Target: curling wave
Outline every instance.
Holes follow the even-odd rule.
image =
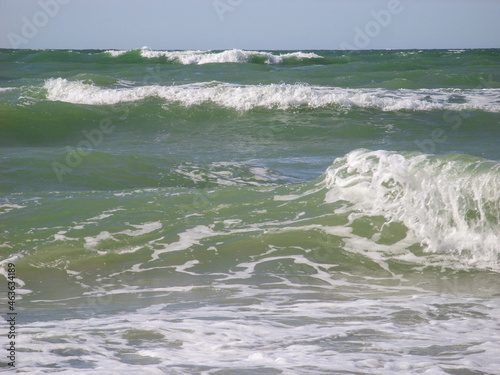
[[[383,216],[391,222],[401,222],[418,237],[429,252],[455,255],[466,263],[483,268],[500,270],[500,163],[463,155],[432,156],[423,154],[402,154],[386,151],[355,150],[336,160],[326,173],[326,185],[329,190],[324,201],[329,203],[340,202],[346,203],[339,211],[346,210],[354,215],[358,212],[362,215]]]

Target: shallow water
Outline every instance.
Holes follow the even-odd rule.
[[[285,374],[381,374],[402,373],[459,374],[493,374],[498,372],[500,344],[500,224],[500,82],[497,75],[500,50],[424,51],[156,51],[145,49],[126,51],[0,51],[0,213],[2,274],[7,278],[7,263],[16,264],[18,329],[16,368],[32,373],[52,373]]]

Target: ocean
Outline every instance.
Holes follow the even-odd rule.
[[[146,48],[129,50],[0,50],[0,263],[2,330],[1,370],[40,374],[436,374],[500,374],[500,50],[247,51],[158,51]]]

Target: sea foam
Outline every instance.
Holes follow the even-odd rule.
[[[238,49],[234,49],[221,51],[199,50],[173,51],[163,51],[153,50],[147,47],[143,47],[140,51],[141,57],[149,59],[162,58],[185,65],[197,65],[219,63],[246,63],[251,61],[252,57],[260,57],[265,59],[265,63],[270,64],[278,64],[282,63],[284,59],[289,59],[294,58],[299,60],[316,58],[321,59],[323,57],[313,53],[298,52],[274,54],[269,52],[257,51],[250,51]],[[138,50],[109,50],[104,52],[114,57],[118,57],[130,52]]]
[[[112,105],[124,102],[133,102],[155,97],[164,99],[166,103],[179,103],[186,106],[201,105],[205,103],[213,103],[223,107],[239,110],[248,110],[258,107],[281,109],[287,109],[303,106],[313,108],[317,108],[335,105],[346,107],[354,106],[380,109],[386,111],[409,110],[481,110],[491,112],[500,112],[500,89],[478,90],[438,89],[429,89],[411,90],[407,89],[393,90],[378,88],[362,88],[354,89],[338,87],[314,86],[299,83],[292,84],[241,85],[213,81],[169,86],[156,85],[138,86],[127,86],[115,88],[106,88],[78,81],[72,81],[62,78],[53,78],[46,81],[44,85],[48,100],[91,105]],[[463,99],[461,103],[454,103],[453,98],[459,94]]]
[[[419,238],[428,251],[451,254],[459,257],[466,263],[483,268],[500,269],[500,163],[461,155],[433,156],[423,154],[403,155],[395,152],[356,150],[336,160],[326,173],[326,184],[329,190],[324,201],[329,203],[345,201],[346,206],[340,210],[372,216],[384,216],[390,221],[401,222]]]

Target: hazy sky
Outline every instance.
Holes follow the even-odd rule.
[[[227,49],[231,48],[252,49],[332,49],[485,48],[500,48],[500,1],[494,0],[141,0],[0,0],[0,48],[65,49],[128,49],[148,46],[153,49]]]

